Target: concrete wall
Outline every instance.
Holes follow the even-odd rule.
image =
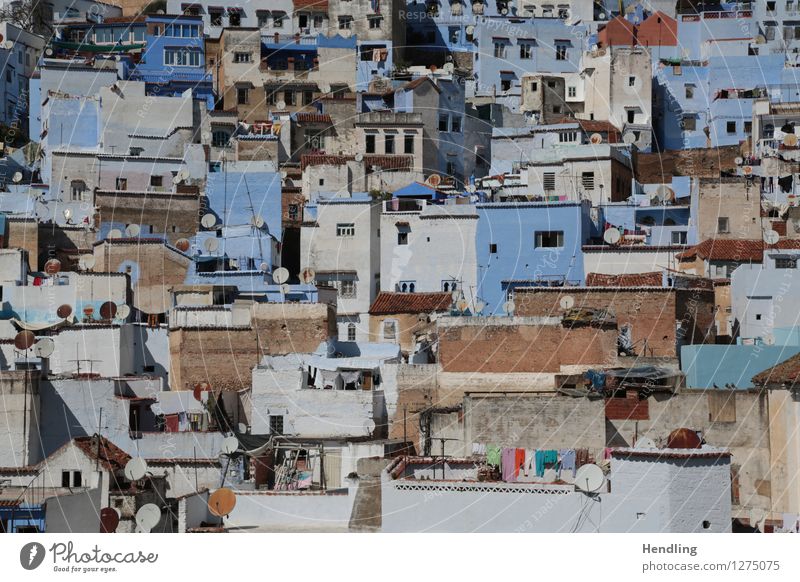
[[[663,247],[632,247],[628,249],[617,247],[592,247],[583,251],[585,273],[620,274],[632,274],[659,271],[665,268],[677,269],[677,262],[675,257],[683,248]]]
[[[42,458],[38,447],[40,424],[40,384],[38,371],[2,371],[0,375],[0,402],[2,406],[2,420],[0,420],[0,467],[19,467],[34,464]]]
[[[349,523],[355,498],[355,489],[327,492],[287,492],[239,493],[235,507],[231,514],[225,518],[224,525],[231,530],[258,531],[345,531]]]
[[[754,387],[750,379],[757,374],[791,357],[800,352],[800,346],[730,345],[688,345],[681,348],[681,368],[686,377],[686,386],[692,388],[710,388],[715,385],[721,388],[728,384],[742,389]]]

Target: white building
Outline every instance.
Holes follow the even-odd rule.
[[[18,128],[20,137],[26,134],[29,111],[29,81],[34,71],[45,44],[45,40],[40,36],[33,34],[21,29],[9,22],[0,22],[0,77],[0,122],[9,127]]]
[[[301,229],[301,248],[300,269],[311,268],[316,272],[316,283],[320,286],[331,286],[337,289],[337,317],[339,338],[343,341],[368,341],[369,333],[368,311],[380,287],[380,264],[379,233],[380,205],[365,193],[348,198],[321,198],[314,204],[306,205],[303,225]]]

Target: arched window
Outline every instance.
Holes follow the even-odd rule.
[[[443,291],[445,292],[449,292],[450,290],[450,286],[448,282],[445,282],[443,285]]]
[[[406,283],[402,283],[401,286],[401,292],[405,292],[404,293],[408,291],[408,284]]]
[[[70,184],[70,193],[72,201],[84,201],[84,196],[87,189],[86,183],[82,180],[73,180]]]

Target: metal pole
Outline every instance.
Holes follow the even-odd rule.
[[[198,478],[197,467],[197,463],[196,446],[194,446],[193,449],[194,462],[195,466],[194,465],[195,472],[196,492],[199,491]]]
[[[98,427],[97,438],[97,450],[96,467],[96,471],[99,471],[100,446],[100,442],[102,425],[102,415],[103,409],[101,406],[99,413]]]
[[[407,406],[405,403],[403,406],[403,445],[404,451],[406,455],[408,454],[407,439],[407,426],[406,422],[407,420],[406,416],[407,410]]]

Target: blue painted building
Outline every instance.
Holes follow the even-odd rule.
[[[0,503],[0,533],[40,533],[45,531],[45,510],[43,505],[37,504]]]
[[[521,287],[563,285],[581,285],[585,279],[582,245],[588,241],[591,231],[590,203],[567,202],[562,203],[483,203],[475,205],[479,216],[476,236],[478,273],[478,296],[486,303],[485,314],[503,314],[503,303],[513,294],[513,289]]]
[[[198,16],[179,16],[156,15],[147,17],[146,48],[129,79],[146,82],[146,93],[162,96],[178,96],[190,88],[195,97],[206,101],[209,110],[214,108],[214,97],[211,73],[206,72],[205,47],[202,18]]]
[[[686,376],[686,388],[724,388],[726,384],[734,386],[739,389],[753,388],[752,377],[784,361],[800,352],[800,346],[794,345],[702,345],[685,345],[681,347],[681,370]]]

